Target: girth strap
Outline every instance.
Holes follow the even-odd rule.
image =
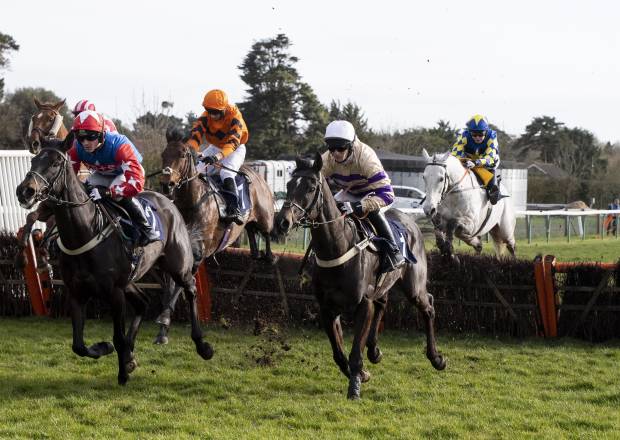
[[[73,256],[82,254],[94,248],[101,242],[107,238],[112,232],[114,228],[112,224],[109,224],[102,232],[96,235],[88,242],[82,246],[78,248],[73,250],[66,248],[59,237],[57,239],[57,243],[62,252],[68,255],[72,255]]]
[[[368,237],[362,241],[356,244],[344,254],[337,258],[329,260],[321,260],[315,255],[316,264],[320,267],[325,268],[330,268],[338,266],[343,264],[351,259],[372,243]]]

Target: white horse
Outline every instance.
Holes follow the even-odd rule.
[[[426,198],[422,206],[425,214],[434,224],[437,245],[442,255],[455,259],[452,243],[454,235],[474,248],[479,255],[482,249],[482,243],[479,237],[489,232],[493,239],[497,256],[500,256],[505,245],[513,258],[515,254],[514,232],[516,221],[511,197],[500,199],[496,205],[490,205],[485,188],[480,185],[474,173],[463,166],[460,160],[449,152],[442,154],[435,154],[431,157],[425,149],[422,154],[427,161],[423,176],[425,184]],[[502,194],[506,194],[505,188],[501,188]]]

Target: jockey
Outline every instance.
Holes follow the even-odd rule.
[[[187,144],[197,151],[202,143],[207,143],[207,147],[203,150],[201,160],[205,165],[199,166],[198,170],[209,175],[215,174],[219,172],[223,187],[223,195],[227,200],[226,221],[233,221],[239,225],[243,224],[239,207],[235,176],[244,162],[246,151],[245,143],[247,142],[249,134],[241,113],[236,105],[229,103],[227,96],[222,90],[215,89],[208,92],[205,96],[202,104],[205,110],[194,124]],[[222,167],[213,166],[219,161]]]
[[[96,202],[103,197],[111,197],[128,212],[132,220],[139,228],[142,236],[138,244],[144,246],[159,239],[159,235],[149,224],[141,204],[133,197],[142,191],[145,179],[144,170],[141,165],[142,157],[135,147],[127,137],[118,133],[105,130],[103,118],[99,113],[91,110],[80,112],[75,119],[72,127],[75,137],[74,143],[68,152],[74,170],[77,174],[82,163],[93,172],[86,181],[93,187],[90,193],[92,200]]]
[[[492,176],[486,187],[490,203],[494,206],[502,196],[497,183],[496,170],[500,162],[497,137],[497,133],[490,128],[484,116],[476,114],[467,122],[466,127],[458,137],[452,148],[451,154],[459,158],[469,159],[463,164],[466,168],[471,169],[475,167],[483,167],[490,172]]]
[[[327,178],[331,185],[341,190],[335,196],[336,200],[343,203],[343,209],[354,214],[359,217],[367,216],[375,228],[378,235],[386,240],[387,246],[388,265],[381,268],[382,273],[394,270],[405,264],[405,260],[396,244],[390,227],[383,213],[393,203],[394,195],[390,180],[374,150],[356,137],[353,125],[349,121],[337,120],[328,124],[324,137],[328,151],[322,154],[323,166],[322,171]]]
[[[86,100],[79,100],[75,105],[72,111],[74,118],[79,114],[84,111],[88,110],[97,111],[94,103],[90,101]],[[118,131],[113,121],[101,113],[99,114],[104,118],[105,128],[106,131],[114,132],[118,132]]]

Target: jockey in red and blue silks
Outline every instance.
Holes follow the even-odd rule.
[[[133,144],[127,137],[118,133],[105,130],[104,121],[100,114],[91,110],[82,112],[75,118],[72,130],[75,136],[73,145],[68,152],[74,170],[77,174],[82,163],[92,172],[86,181],[93,187],[90,194],[93,201],[97,201],[104,197],[111,197],[127,211],[142,233],[142,237],[138,244],[145,245],[159,239],[159,234],[150,227],[141,204],[133,198],[143,190],[145,179],[144,170],[141,165],[142,157]]]

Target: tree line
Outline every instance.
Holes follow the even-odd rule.
[[[410,155],[420,155],[423,147],[430,152],[447,151],[455,141],[461,127],[454,126],[449,121],[441,120],[432,128],[414,126],[408,129],[389,131],[371,129],[362,108],[355,103],[333,100],[327,105],[321,103],[310,85],[304,82],[296,66],[299,59],[291,53],[292,42],[284,33],[274,37],[254,42],[239,66],[240,76],[246,85],[246,99],[238,104],[250,131],[248,159],[279,159],[311,154],[323,148],[322,138],[325,127],[330,120],[345,119],[353,124],[360,139],[377,149]],[[619,179],[614,170],[620,159],[618,145],[603,144],[587,129],[567,126],[553,117],[544,115],[533,118],[522,135],[514,136],[492,126],[498,132],[501,158],[528,164],[535,162],[554,165],[565,172],[565,177],[546,178],[530,177],[528,201],[542,203],[568,202],[579,199],[589,202],[593,197],[601,201],[617,198]],[[156,168],[159,162],[159,152],[165,143],[164,134],[167,127],[172,125],[181,126],[188,132],[197,116],[191,112],[180,118],[171,114],[169,104],[159,109],[144,111],[130,126],[119,120],[113,120],[120,131],[132,139],[145,156],[145,169]],[[40,88],[23,88],[4,94],[4,80],[0,77],[0,149],[22,148],[29,120],[36,110],[32,99],[35,95],[41,101],[55,102],[61,99],[53,92]],[[0,73],[8,68],[10,52],[19,51],[19,46],[11,36],[0,33]],[[70,121],[70,115],[65,107],[65,120]]]

